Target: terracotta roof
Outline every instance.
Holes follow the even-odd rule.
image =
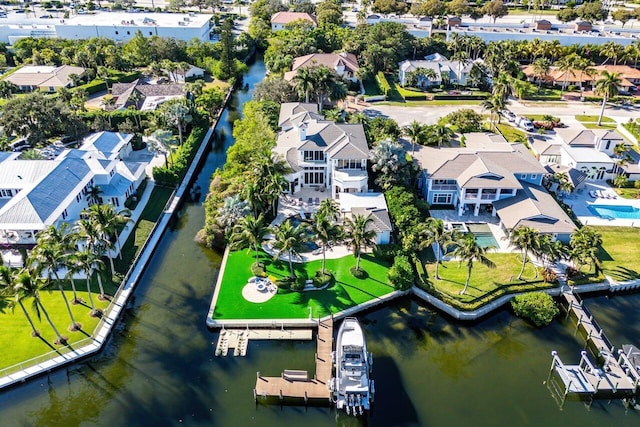
[[[285,73],[284,78],[288,81],[292,80],[296,74],[298,69],[303,68],[317,66],[325,66],[336,71],[339,66],[343,66],[345,70],[354,73],[356,73],[359,69],[357,58],[354,54],[344,52],[342,53],[315,53],[295,58],[292,66],[291,71]]]
[[[315,17],[307,13],[301,12],[296,12],[282,11],[274,14],[271,18],[271,24],[288,24],[295,21],[300,20],[306,20],[312,22],[315,26],[317,23]]]

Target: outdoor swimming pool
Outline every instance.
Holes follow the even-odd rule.
[[[637,207],[626,205],[602,205],[594,204],[589,206],[589,210],[596,215],[603,218],[624,219],[640,219],[640,211]]]
[[[475,239],[479,246],[486,248],[490,247],[495,248],[499,248],[499,245],[493,234],[491,230],[487,224],[483,224],[467,223],[466,225],[470,233],[474,235]]]

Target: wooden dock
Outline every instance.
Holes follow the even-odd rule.
[[[257,372],[256,384],[254,390],[254,398],[257,402],[258,397],[267,398],[279,398],[281,402],[286,398],[297,398],[304,399],[305,403],[310,399],[330,401],[329,383],[331,379],[332,370],[331,355],[333,348],[333,319],[318,323],[316,362],[316,371],[312,380],[305,371],[284,370],[280,377],[266,377]]]
[[[561,361],[556,352],[552,352],[553,359],[547,383],[550,384],[551,376],[554,371],[563,383],[563,390],[558,390],[562,395],[561,405],[563,405],[568,394],[586,395],[592,399],[603,398],[628,397],[637,392],[640,381],[640,375],[629,361],[624,354],[620,354],[617,360],[613,353],[614,349],[602,330],[579,298],[571,292],[563,292],[563,296],[567,303],[567,315],[572,314],[577,318],[576,333],[581,327],[586,335],[586,347],[590,348],[601,363],[599,367],[595,366],[588,357],[586,351],[582,351],[579,365],[566,365]]]
[[[226,356],[229,349],[234,349],[233,356],[246,356],[249,341],[254,340],[312,340],[312,329],[282,329],[224,329],[220,332],[217,343],[215,353],[216,356]]]

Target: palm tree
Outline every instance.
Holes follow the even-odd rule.
[[[601,110],[597,124],[599,126],[601,126],[602,120],[608,99],[618,94],[618,88],[621,83],[620,73],[604,71],[601,74],[601,78],[595,82],[595,94],[603,96],[603,100]]]
[[[118,230],[129,222],[132,222],[131,213],[128,209],[117,211],[113,205],[108,204],[92,205],[80,213],[92,222],[94,222],[100,237],[100,241],[104,244],[106,251],[105,251],[110,263],[111,270],[111,274],[114,274],[113,258],[111,256],[111,251],[114,247],[116,249],[120,258],[122,257]]]
[[[43,240],[36,245],[29,255],[28,264],[39,277],[46,268],[47,278],[47,284],[51,284],[55,277],[55,282],[62,297],[71,320],[71,325],[69,330],[74,331],[81,329],[81,325],[76,322],[68,300],[66,296],[62,282],[58,274],[58,268],[66,259],[67,251],[62,243],[47,242]],[[53,225],[51,227],[56,228]]]
[[[322,216],[330,221],[337,221],[339,218],[340,210],[336,201],[330,198],[329,198],[320,202],[316,215]]]
[[[341,230],[332,220],[321,214],[316,213],[313,217],[313,220],[311,226],[311,230],[317,241],[321,243],[322,252],[323,258],[321,271],[323,276],[325,274],[326,252],[327,248],[332,246],[341,236]]]
[[[538,80],[538,92],[540,92],[541,88],[542,81],[547,77],[551,67],[550,61],[547,58],[543,57],[535,60],[533,64],[533,71]]]
[[[290,220],[286,220],[280,225],[273,228],[272,231],[275,235],[275,239],[273,243],[273,247],[275,250],[274,259],[278,259],[282,253],[286,253],[288,255],[288,259],[290,271],[290,277],[295,278],[295,272],[293,268],[293,257],[300,257],[300,252],[303,250],[304,244],[307,240],[306,231],[304,225],[293,226]]]
[[[89,205],[100,203],[100,196],[103,192],[99,186],[95,185],[90,187],[86,195],[86,198]]]
[[[534,228],[524,226],[512,230],[510,234],[510,243],[522,252],[522,258],[523,260],[521,269],[518,276],[518,280],[522,280],[522,276],[526,265],[528,253],[536,253],[540,248],[541,244],[540,235]]]
[[[292,79],[294,86],[298,92],[300,97],[304,96],[305,103],[310,103],[310,93],[314,87],[314,78],[312,74],[312,67],[306,67],[298,70],[296,74]]]
[[[346,244],[352,247],[357,257],[356,270],[360,270],[361,253],[363,248],[375,246],[375,242],[376,232],[369,226],[373,221],[372,215],[356,215],[351,218],[346,218],[345,222],[346,228]]]
[[[0,268],[0,292],[5,296],[12,297],[14,298],[10,305],[12,311],[16,305],[20,306],[32,329],[32,336],[35,337],[40,336],[40,332],[36,328],[31,317],[25,307],[24,304],[28,297],[23,293],[20,294],[16,293],[17,278],[20,271],[19,270],[13,271],[9,267],[1,265]],[[34,300],[32,304],[36,304]]]
[[[451,147],[451,141],[454,137],[455,133],[448,125],[439,123],[428,127],[428,131],[429,137],[431,143],[435,143],[438,147],[447,146]]]
[[[93,275],[94,270],[96,266],[102,263],[99,257],[90,251],[88,247],[75,253],[72,259],[76,269],[79,271],[84,271],[86,280],[86,284],[91,311],[91,316],[96,316],[101,312],[96,309],[92,296],[90,281]]]
[[[338,101],[345,98],[347,93],[345,85],[335,71],[325,66],[321,66],[317,67],[312,67],[310,72],[312,77],[313,85],[317,99],[319,113],[322,113],[323,107],[326,100]]]
[[[415,153],[415,147],[416,143],[423,145],[426,139],[427,135],[427,127],[414,119],[409,125],[405,126],[402,130],[405,135],[409,138],[412,144],[412,154]]]
[[[599,246],[602,244],[602,238],[600,234],[592,228],[585,226],[572,233],[570,240],[572,258],[578,262],[578,269],[580,269],[581,265],[588,261],[594,268],[596,275],[600,270],[601,264],[599,259],[597,256]]]
[[[74,246],[77,236],[74,230],[70,228],[69,223],[64,222],[57,226],[51,225],[37,234],[37,247],[56,246],[59,251],[54,272],[59,282],[58,272],[58,268],[61,264],[66,267],[68,276],[69,270],[69,257],[75,249]],[[73,296],[72,303],[76,304],[82,301],[77,295],[76,287],[71,275],[69,279],[72,288]]]
[[[38,318],[40,319],[40,312],[44,314],[47,321],[53,330],[57,338],[56,344],[65,344],[67,339],[61,335],[51,319],[48,312],[42,303],[39,292],[47,286],[46,282],[37,275],[35,271],[30,271],[26,269],[21,269],[17,274],[14,280],[14,293],[16,300],[26,314],[26,310],[22,304],[22,301],[29,298],[33,299],[32,307],[35,311]]]
[[[493,125],[495,122],[495,117],[499,118],[498,119],[498,123],[500,123],[500,111],[504,109],[507,103],[500,97],[496,96],[491,97],[486,99],[482,101],[482,107],[483,111],[486,110],[490,111],[490,123]]]
[[[268,233],[269,229],[265,224],[263,214],[260,214],[257,218],[250,215],[245,216],[234,228],[231,238],[231,246],[233,249],[247,247],[255,251],[256,266],[259,264],[259,252],[265,235]]]
[[[464,288],[460,293],[461,295],[465,294],[468,287],[474,262],[477,261],[489,268],[495,268],[495,264],[490,259],[486,257],[486,248],[481,247],[476,241],[473,234],[467,234],[465,237],[457,242],[458,246],[453,251],[454,256],[460,258],[461,262],[466,262],[468,272]]]
[[[593,76],[596,72],[591,61],[582,57],[578,57],[574,59],[573,67],[579,71],[579,81],[581,96],[581,100],[584,95],[583,78],[584,74],[589,76]]]
[[[447,248],[454,244],[459,238],[458,233],[454,230],[447,230],[444,225],[444,222],[440,219],[429,217],[426,222],[425,227],[421,230],[420,235],[421,241],[419,247],[421,249],[435,244],[436,248],[435,252],[436,258],[435,275],[435,279],[439,279],[438,269],[442,253],[446,252]]]

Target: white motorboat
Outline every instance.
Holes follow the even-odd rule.
[[[372,354],[367,353],[366,344],[362,328],[356,318],[346,318],[339,329],[336,342],[336,349],[333,355],[335,363],[335,376],[332,380],[331,386],[336,406],[339,410],[343,410],[349,415],[363,415],[370,410],[374,392],[374,383],[370,376],[373,360]]]

